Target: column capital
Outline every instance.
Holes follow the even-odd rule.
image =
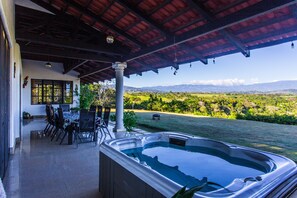
[[[123,69],[127,68],[127,62],[116,62],[112,64],[112,68],[114,68],[116,70],[125,70]]]

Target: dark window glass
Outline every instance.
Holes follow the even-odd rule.
[[[73,82],[71,81],[64,81],[50,80],[46,80],[32,79],[31,82],[31,104],[44,104],[48,103],[55,104],[69,104],[73,103]]]

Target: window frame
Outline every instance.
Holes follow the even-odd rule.
[[[54,80],[44,79],[31,79],[31,105],[40,105],[47,104],[49,101],[51,104],[73,104],[73,81]],[[33,94],[33,90],[37,89],[37,93]],[[59,92],[58,96],[56,95],[55,94],[55,90]],[[67,88],[66,84],[70,84],[70,88]],[[57,97],[59,102],[54,102]],[[69,93],[70,91],[70,94],[66,95],[67,91]],[[70,102],[68,103],[65,101],[70,100]],[[36,98],[38,99],[36,100],[32,100]],[[37,100],[37,103],[33,102]],[[33,86],[36,85],[38,86]],[[48,92],[47,94],[45,93]]]

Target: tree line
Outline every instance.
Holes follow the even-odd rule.
[[[176,92],[162,93],[140,92],[138,93],[126,93],[124,99],[124,107],[128,109],[140,109],[158,111],[180,113],[215,117],[219,118],[238,119],[261,121],[266,122],[283,124],[296,125],[297,123],[297,95],[269,94],[210,94],[188,93],[174,93]]]

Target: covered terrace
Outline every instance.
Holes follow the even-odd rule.
[[[180,64],[190,64],[197,61],[204,65],[218,57],[240,52],[246,58],[252,56],[251,50],[275,45],[287,42],[292,42],[297,39],[297,0],[143,0],[33,0],[2,0],[0,4],[1,20],[1,80],[0,121],[3,127],[0,128],[0,175],[3,179],[8,166],[9,156],[15,154],[16,144],[22,141],[21,119],[23,111],[28,111],[34,116],[45,115],[45,104],[47,100],[44,96],[36,104],[31,90],[37,82],[60,81],[70,83],[72,98],[67,102],[63,99],[55,103],[70,103],[74,108],[76,99],[73,95],[74,89],[78,88],[80,84],[116,79],[116,111],[117,121],[115,131],[123,131],[123,78],[136,74],[141,76],[143,72],[152,71],[157,74],[160,68],[171,67],[177,71]],[[50,63],[51,67],[45,67],[45,63]]]

